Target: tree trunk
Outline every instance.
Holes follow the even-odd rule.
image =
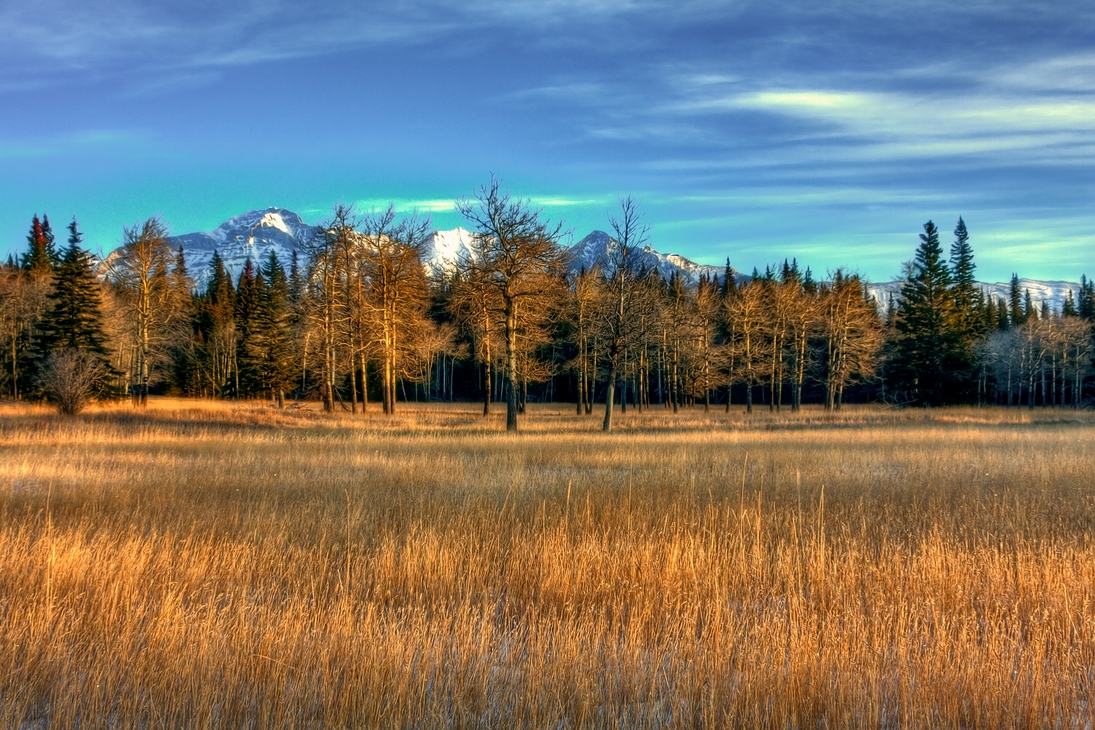
[[[507,431],[518,431],[517,357],[517,320],[516,301],[511,297],[507,297],[505,302],[506,316],[506,346],[507,412],[506,427]]]

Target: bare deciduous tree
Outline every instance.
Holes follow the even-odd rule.
[[[75,415],[82,411],[99,393],[100,385],[108,373],[101,359],[90,353],[71,348],[67,348],[50,352],[38,373],[38,384],[47,400],[55,404],[62,415]]]
[[[158,218],[149,218],[142,224],[123,229],[123,243],[116,257],[110,261],[110,274],[126,312],[132,354],[129,380],[133,384],[135,404],[142,407],[146,405],[150,385],[158,365],[162,364],[169,344],[169,325],[173,317],[171,303],[173,299],[168,274],[173,254],[167,242],[167,229]]]
[[[474,254],[465,263],[468,275],[496,291],[502,302],[505,337],[505,367],[507,379],[507,431],[518,431],[518,396],[519,312],[522,305],[541,297],[560,286],[563,257],[559,242],[562,232],[561,224],[553,227],[541,218],[541,212],[531,208],[528,200],[514,199],[501,190],[500,181],[492,176],[490,183],[481,187],[475,195],[475,202],[465,199],[457,202],[457,210],[477,228],[474,238]]]

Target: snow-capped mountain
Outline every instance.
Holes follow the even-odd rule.
[[[441,275],[452,271],[458,262],[471,255],[472,251],[471,245],[473,233],[463,228],[457,228],[446,231],[434,231],[427,240],[421,250],[421,258],[428,272],[434,275]]]
[[[249,259],[257,266],[265,261],[271,250],[275,251],[282,265],[288,268],[294,251],[299,252],[302,265],[305,258],[304,246],[321,232],[319,228],[304,223],[300,216],[288,210],[273,207],[263,210],[254,210],[231,218],[212,231],[192,233],[171,237],[168,241],[173,250],[182,247],[190,274],[201,289],[210,276],[210,264],[214,250],[218,252],[228,272],[236,280]]]
[[[1020,292],[1030,292],[1032,302],[1035,307],[1040,308],[1043,301],[1048,302],[1049,308],[1058,313],[1065,302],[1068,292],[1072,291],[1075,300],[1080,288],[1079,283],[1064,281],[1046,281],[1023,278],[1019,280]],[[881,283],[868,285],[868,291],[879,304],[880,308],[885,309],[891,295],[896,303],[899,299],[902,283],[898,281]],[[977,281],[977,286],[987,295],[998,301],[1002,299],[1010,303],[1011,282],[982,283]]]
[[[641,249],[635,250],[633,263],[636,268],[656,271],[667,279],[674,271],[680,275],[690,284],[696,283],[702,275],[722,277],[725,268],[699,264],[677,254],[663,254],[646,245]],[[571,268],[576,271],[584,268],[589,271],[598,264],[605,273],[610,273],[619,255],[619,243],[608,234],[602,231],[593,231],[574,245],[571,250]]]
[[[210,264],[214,249],[219,253],[227,270],[234,279],[238,278],[248,259],[258,266],[274,251],[287,269],[295,251],[299,254],[301,266],[305,265],[307,244],[323,233],[319,227],[306,224],[299,215],[285,209],[272,207],[264,210],[255,210],[232,217],[212,231],[183,234],[168,239],[173,250],[182,246],[190,273],[199,289],[204,288],[210,275]],[[439,274],[450,270],[460,260],[471,253],[472,232],[462,228],[433,232],[422,247],[422,260],[430,273]],[[702,275],[723,277],[723,267],[698,264],[678,254],[664,254],[648,246],[634,252],[637,266],[656,271],[667,277],[676,271],[689,283],[696,283]],[[573,272],[598,266],[610,272],[619,244],[605,231],[593,231],[572,246],[569,266]],[[1056,311],[1060,311],[1069,290],[1076,292],[1080,286],[1075,282],[1019,279],[1021,290],[1030,292],[1033,304],[1039,308],[1044,300]],[[883,308],[892,292],[896,300],[900,293],[900,281],[869,284],[870,292]],[[979,283],[988,296],[1010,298],[1010,282]],[[109,266],[113,253],[104,260],[104,266]],[[740,282],[749,279],[737,273]]]

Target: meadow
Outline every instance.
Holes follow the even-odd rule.
[[[793,414],[628,411],[609,435],[568,407],[532,407],[518,435],[504,433],[504,413],[484,420],[472,405],[409,405],[392,418],[181,401],[155,401],[145,413],[114,405],[68,419],[30,406],[0,403],[0,727],[11,728],[838,727],[1092,727],[1095,715],[1095,413],[1057,410],[885,410],[867,407]]]

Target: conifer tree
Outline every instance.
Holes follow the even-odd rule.
[[[229,275],[218,252],[214,251],[210,264],[211,274],[204,293],[200,296],[197,308],[196,336],[203,384],[208,384],[211,395],[220,396],[226,392],[235,376],[236,337],[235,332],[235,292]]]
[[[997,314],[996,327],[997,331],[1005,331],[1009,329],[1011,325],[1009,318],[1007,301],[1002,297],[997,300],[997,306],[996,310]]]
[[[1069,289],[1066,294],[1066,298],[1062,308],[1061,315],[1064,317],[1074,317],[1078,316],[1078,312],[1076,308],[1073,293],[1071,289]]]
[[[1009,296],[1010,309],[1009,313],[1010,317],[1010,323],[1012,327],[1018,327],[1026,321],[1026,317],[1023,308],[1022,292],[1017,274],[1013,273],[1010,283]]]
[[[279,407],[284,407],[284,393],[293,383],[293,360],[292,335],[293,313],[289,281],[275,251],[271,250],[261,269],[261,273],[266,283],[261,302],[260,325],[262,329],[264,352],[263,367],[264,387],[271,392]]]
[[[975,308],[978,303],[976,283],[974,276],[975,267],[972,247],[969,242],[969,236],[964,220],[960,217],[954,233],[955,239],[951,246],[950,255],[951,272],[953,281],[952,290],[956,311],[957,324],[962,336],[971,340],[976,336],[977,326],[975,314]]]
[[[49,295],[50,307],[43,317],[36,346],[38,371],[40,375],[49,363],[52,356],[63,351],[73,351],[87,358],[86,363],[98,373],[94,386],[95,391],[100,394],[108,390],[109,380],[116,374],[109,361],[110,352],[102,322],[100,285],[93,272],[91,258],[80,246],[82,239],[75,218],[69,226],[70,236],[60,265],[57,269],[53,291]]]
[[[952,282],[949,267],[943,262],[938,230],[931,220],[925,224],[920,244],[903,283],[897,315],[893,370],[895,384],[904,389],[911,400],[920,404],[935,405],[962,400],[966,394],[962,392],[963,381],[968,379],[969,361],[965,356],[956,320],[956,308],[951,287]]]
[[[52,242],[38,216],[35,214],[27,237],[28,249],[22,260],[22,267],[33,278],[41,279],[50,277],[53,273],[55,256],[52,250]]]
[[[234,310],[236,330],[236,363],[238,375],[235,382],[236,397],[252,396],[260,392],[263,388],[262,368],[264,359],[263,337],[261,317],[261,300],[265,286],[261,274],[256,271],[249,257],[237,283]]]

